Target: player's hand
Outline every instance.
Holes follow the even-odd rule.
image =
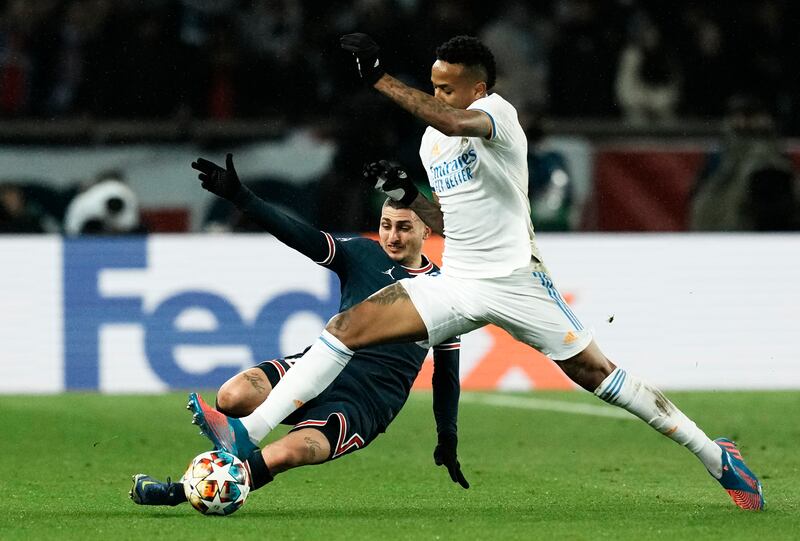
[[[345,35],[340,38],[340,46],[346,51],[350,52],[355,56],[360,77],[365,84],[372,86],[383,76],[385,72],[382,67],[378,56],[380,49],[376,42],[369,35],[362,33],[354,33]]]
[[[365,164],[362,171],[363,176],[366,181],[376,189],[383,192],[388,197],[399,202],[408,207],[416,198],[419,192],[417,188],[408,176],[404,168],[398,163],[381,160],[382,161]]]
[[[214,163],[203,158],[198,158],[196,162],[192,162],[191,167],[200,172],[198,178],[201,182],[201,186],[205,189],[218,196],[229,200],[236,196],[241,188],[241,184],[233,164],[232,154],[228,153],[226,157],[226,168],[224,169]]]
[[[464,489],[468,489],[470,485],[463,475],[457,456],[457,437],[454,433],[453,435],[440,435],[433,455],[436,466],[445,465],[453,482],[460,484]]]

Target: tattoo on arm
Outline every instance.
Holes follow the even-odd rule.
[[[375,304],[384,305],[393,304],[401,300],[410,298],[409,297],[404,287],[397,282],[382,289],[366,299],[366,302],[370,302]]]
[[[258,373],[253,371],[246,371],[242,375],[252,386],[255,390],[262,393],[266,393],[266,389]]]
[[[316,453],[322,448],[319,442],[310,437],[307,436],[303,438],[305,442],[312,460],[316,458]]]
[[[491,134],[491,124],[488,116],[482,113],[454,108],[431,95],[420,90],[409,87],[397,79],[387,74],[379,80],[375,87],[380,92],[406,110],[431,126],[445,134],[453,136],[457,135],[486,137]]]
[[[391,76],[384,76],[376,87],[379,91],[412,114],[423,120],[435,128],[442,130],[450,121],[453,114],[457,114],[457,110],[426,93],[408,86]]]
[[[330,323],[331,327],[335,330],[340,331],[344,331],[348,329],[350,322],[350,315],[349,310],[338,314],[334,317]]]

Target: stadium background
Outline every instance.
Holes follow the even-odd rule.
[[[70,388],[120,392],[216,385],[225,376],[265,356],[294,353],[312,339],[336,303],[336,283],[325,272],[263,236],[241,235],[254,229],[229,206],[199,188],[187,163],[199,155],[218,160],[233,151],[241,177],[264,197],[318,227],[343,234],[373,232],[381,200],[358,180],[362,163],[381,158],[399,159],[424,183],[416,151],[423,125],[382,97],[360,87],[350,58],[336,47],[338,35],[360,27],[379,37],[387,70],[424,89],[434,47],[449,36],[463,32],[481,36],[494,50],[498,63],[498,90],[517,106],[530,140],[531,204],[543,251],[564,293],[613,358],[671,388],[795,388],[800,381],[791,367],[792,308],[800,296],[792,274],[798,247],[797,176],[792,170],[794,207],[778,188],[767,195],[763,216],[788,215],[787,220],[762,223],[740,219],[693,233],[692,202],[704,180],[719,174],[737,139],[768,143],[800,165],[798,74],[789,65],[797,50],[797,9],[790,1],[738,2],[721,11],[691,2],[654,3],[627,1],[478,2],[364,1],[357,2],[48,0],[0,2],[0,149],[1,229],[2,264],[2,392],[56,392]],[[523,349],[494,328],[466,337],[462,377],[466,389],[572,388],[571,384],[544,359]],[[129,185],[140,220],[123,230],[69,229],[65,215],[87,186],[118,178]],[[150,236],[113,240],[119,232]],[[433,242],[427,250],[436,259],[441,248]],[[429,385],[428,366],[417,385]],[[747,230],[781,230],[745,236]]]
[[[787,0],[724,2],[613,0],[474,1],[462,0],[0,0],[0,237],[0,432],[7,436],[4,473],[0,474],[0,539],[284,538],[289,539],[678,539],[795,539],[798,526],[796,428],[800,383],[795,351],[800,243],[796,191],[800,152],[800,77],[797,64],[799,8]],[[312,224],[339,234],[373,234],[380,200],[358,180],[362,162],[388,157],[400,160],[423,180],[416,150],[424,125],[358,83],[351,58],[337,48],[340,33],[366,30],[379,41],[387,71],[426,89],[433,48],[456,33],[477,34],[493,47],[499,65],[498,90],[516,105],[529,136],[533,217],[546,261],[566,299],[614,360],[657,384],[709,434],[734,437],[766,487],[768,513],[741,514],[689,455],[630,416],[577,391],[549,362],[490,327],[463,337],[458,455],[473,488],[464,492],[431,464],[434,435],[427,364],[406,407],[388,432],[365,451],[321,467],[295,470],[257,494],[230,520],[205,520],[187,509],[139,509],[126,498],[131,473],[172,476],[208,443],[192,431],[184,407],[185,389],[215,389],[223,379],[265,356],[293,353],[309,342],[338,303],[336,278],[270,238],[200,188],[188,164],[199,155],[218,161],[233,151],[239,173],[258,193]],[[65,233],[70,206],[112,178],[129,186],[124,205],[137,219],[124,225],[84,210],[76,230]],[[755,207],[744,211],[727,198],[759,163],[773,166]],[[697,223],[698,195],[715,178],[724,224]],[[426,250],[436,259],[442,239],[433,239]]]

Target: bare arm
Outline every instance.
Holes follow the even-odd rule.
[[[444,226],[443,215],[436,194],[433,194],[434,201],[427,200],[420,192],[409,207],[419,216],[422,221],[432,229],[434,233],[444,236]]]
[[[408,86],[390,75],[385,74],[375,83],[374,88],[402,107],[434,128],[446,135],[451,136],[488,137],[492,135],[492,128],[491,121],[487,114],[480,111],[457,109],[446,104],[426,93]]]

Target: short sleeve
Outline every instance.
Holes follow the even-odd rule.
[[[481,111],[489,117],[492,125],[492,136],[487,140],[502,144],[509,143],[512,137],[515,127],[519,123],[516,111],[513,106],[496,94],[493,94],[476,100],[467,109]]]

